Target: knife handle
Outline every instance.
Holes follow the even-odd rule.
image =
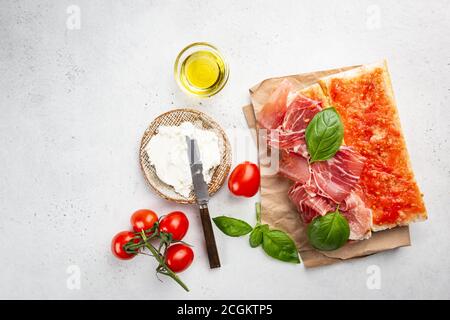
[[[210,267],[211,269],[220,267],[221,266],[215,239],[211,221],[207,205],[200,205],[200,213],[204,234],[206,245],[209,261]]]

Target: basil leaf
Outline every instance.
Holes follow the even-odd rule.
[[[262,246],[265,252],[270,256],[274,258],[282,261],[296,263],[300,263],[297,249],[294,242],[285,232],[278,230],[271,230],[263,233],[263,239]]]
[[[305,132],[306,136],[307,149],[310,155],[310,162],[326,160],[332,158],[339,149],[343,140],[344,130],[342,122],[338,113],[334,108],[326,108],[315,115],[307,127]]]
[[[224,216],[220,216],[212,219],[218,228],[225,234],[232,237],[237,237],[242,236],[251,232],[253,228],[246,222],[241,220],[229,217]]]
[[[250,235],[249,240],[250,246],[253,248],[255,248],[262,244],[263,240],[263,234],[268,231],[269,231],[269,227],[266,223],[265,225],[257,225],[254,229]]]
[[[319,216],[313,219],[313,220],[308,227],[307,232],[308,238],[311,245],[318,250],[327,251],[335,250],[343,246],[347,241],[350,234],[350,230],[348,222],[344,216],[337,209],[335,212],[329,213],[323,216]]]

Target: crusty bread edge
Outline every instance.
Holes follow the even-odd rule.
[[[426,221],[428,217],[426,211],[421,213],[417,213],[415,216],[411,216],[411,217],[408,221],[408,222],[396,224],[388,224],[378,225],[372,224],[372,231],[376,232],[394,228],[400,226],[407,226],[412,223],[424,221]]]
[[[406,162],[409,169],[412,174],[412,180],[416,185],[422,197],[423,202],[423,194],[417,182],[413,168],[407,144],[405,138],[401,123],[398,109],[397,104],[394,93],[390,75],[386,60],[381,61],[383,65],[382,67],[387,88],[385,88],[387,92],[389,92],[390,96],[395,107],[395,118],[396,126],[401,133],[401,136],[402,142],[405,148],[406,154]],[[410,223],[427,220],[428,215],[424,202],[425,212],[418,212],[415,216],[411,216],[408,222],[397,224],[400,226],[407,225]]]

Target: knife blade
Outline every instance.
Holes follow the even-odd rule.
[[[200,156],[197,140],[193,139],[190,139],[190,137],[186,136],[186,141],[188,145],[188,153],[191,173],[194,189],[194,193],[196,196],[196,200],[199,205],[204,205],[208,203],[209,199],[208,187],[204,179],[203,172],[203,165],[201,161]]]
[[[188,154],[191,173],[194,190],[194,194],[196,195],[196,201],[199,206],[200,214],[206,245],[210,267],[211,269],[220,267],[220,261],[216,244],[210,216],[209,214],[208,205],[209,198],[208,187],[204,179],[203,172],[203,167],[198,146],[196,139],[192,139],[186,135],[186,141],[188,148]]]

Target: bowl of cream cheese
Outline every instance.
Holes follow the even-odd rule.
[[[187,152],[186,136],[197,140],[201,159],[203,164],[203,175],[208,187],[210,196],[217,192],[226,180],[231,166],[231,148],[227,137],[223,129],[211,118],[204,113],[193,109],[175,109],[158,116],[145,131],[141,141],[140,152],[140,160],[141,168],[148,183],[157,194],[166,199],[180,203],[195,203],[195,197],[193,190],[192,181]]]

